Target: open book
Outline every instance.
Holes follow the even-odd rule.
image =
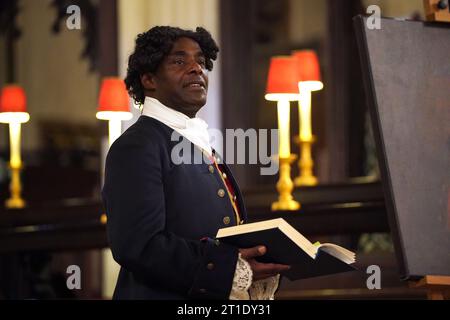
[[[216,238],[224,242],[240,248],[247,248],[262,245],[266,246],[267,250],[266,255],[256,258],[261,262],[270,262],[291,265],[291,269],[283,273],[288,279],[293,280],[349,271],[356,270],[352,265],[355,261],[355,254],[351,251],[337,245],[326,243],[318,245],[313,244],[282,218],[281,218],[219,229]]]

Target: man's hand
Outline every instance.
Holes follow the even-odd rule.
[[[274,276],[278,274],[283,271],[290,269],[290,266],[288,265],[269,263],[260,263],[255,260],[256,257],[264,255],[267,251],[266,247],[262,246],[258,246],[250,248],[244,249],[239,249],[242,258],[246,260],[250,265],[253,272],[253,280],[255,281],[260,280]]]

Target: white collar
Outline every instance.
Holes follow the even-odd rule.
[[[163,123],[177,132],[210,155],[212,155],[212,149],[210,145],[210,139],[208,131],[208,124],[203,119],[195,117],[196,118],[191,118],[180,112],[166,106],[156,99],[146,96],[142,111],[142,115],[153,118]]]

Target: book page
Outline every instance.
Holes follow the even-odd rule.
[[[280,224],[284,222],[284,219],[280,218],[275,219],[258,222],[229,227],[219,229],[216,236],[218,238],[247,233],[254,232],[276,228],[278,228]]]
[[[355,257],[355,253],[347,249],[335,244],[327,243],[323,243],[325,244],[321,244],[318,248],[323,251],[327,252],[328,254],[332,255],[337,258],[348,264],[352,264],[356,261]]]
[[[284,220],[283,219],[283,223],[279,225],[281,230],[295,243],[312,258],[315,259],[317,253],[318,247],[315,246],[297,230]]]

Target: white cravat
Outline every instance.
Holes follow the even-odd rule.
[[[195,117],[196,118],[190,118],[184,114],[166,106],[156,99],[146,96],[142,111],[142,115],[144,115],[155,119],[163,123],[174,130],[194,144],[203,150],[210,156],[212,155],[212,151],[209,134],[207,129],[208,125],[203,119]]]

